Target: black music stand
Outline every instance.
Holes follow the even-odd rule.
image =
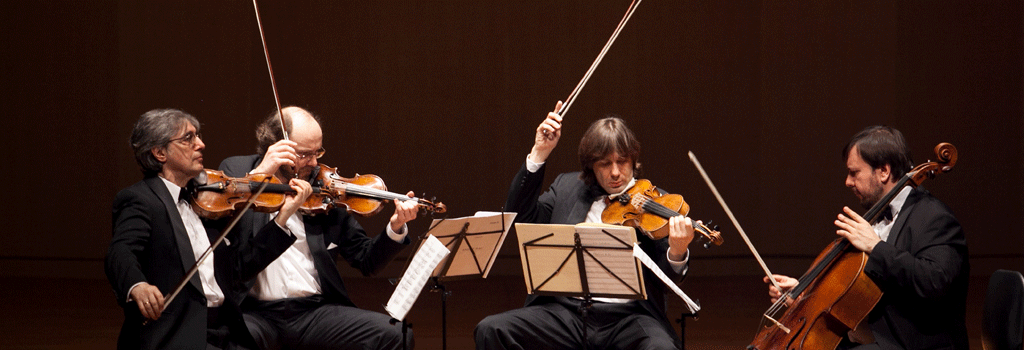
[[[477,278],[486,278],[496,259],[498,253],[517,213],[485,212],[477,212],[474,216],[451,219],[435,219],[428,231],[451,253],[437,264],[430,273],[431,292],[441,292],[441,301],[442,349],[447,349],[447,298],[450,294],[442,283],[444,281]],[[423,239],[417,250],[417,255],[427,240]],[[405,273],[409,273],[408,265]]]
[[[452,253],[438,265],[431,275],[432,285],[431,292],[439,292],[441,296],[442,334],[442,349],[447,349],[446,328],[447,310],[447,299],[450,293],[441,282],[451,280],[460,280],[476,278],[486,278],[494,262],[515,217],[517,213],[477,212],[474,216],[453,219],[435,220],[431,229],[435,235]]]
[[[637,235],[632,227],[598,224],[558,225],[524,224],[519,222],[516,226],[520,243],[520,250],[528,292],[532,294],[577,297],[584,299],[579,309],[584,322],[594,297],[637,299],[647,299],[640,262],[632,254]],[[584,326],[583,337],[587,339],[587,332]]]

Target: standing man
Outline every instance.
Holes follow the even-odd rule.
[[[238,281],[252,278],[296,239],[284,230],[284,219],[275,224],[262,225],[261,237],[253,241],[231,238],[234,244],[219,246],[200,266],[198,272],[170,304],[165,304],[164,295],[172,292],[199,258],[220,234],[223,224],[203,221],[190,207],[184,189],[190,188],[190,181],[203,171],[202,150],[206,147],[200,137],[198,120],[187,113],[171,109],[157,109],[143,114],[136,123],[130,139],[130,145],[144,174],[143,180],[119,192],[113,204],[113,235],[105,263],[105,271],[120,305],[124,308],[125,320],[118,341],[118,349],[232,349],[252,344],[242,320],[236,286]],[[302,181],[293,181],[289,184],[298,194],[287,196],[281,211],[291,216],[311,192],[309,184]]]
[[[286,252],[259,274],[244,304],[246,322],[252,335],[262,349],[294,348],[299,349],[399,349],[403,346],[401,325],[391,325],[387,315],[357,308],[350,299],[337,270],[336,260],[340,257],[367,276],[376,274],[410,243],[405,223],[415,219],[418,209],[414,202],[398,202],[387,228],[375,237],[369,237],[357,221],[342,208],[335,208],[326,213],[313,216],[297,215],[287,221],[287,228],[299,238]],[[318,121],[312,114],[298,107],[283,108],[289,140],[283,140],[280,115],[269,116],[257,129],[258,154],[226,158],[219,167],[229,176],[243,176],[247,173],[273,174],[284,179],[297,178],[312,181],[320,169],[316,160],[326,152],[322,146],[323,134]],[[270,220],[275,214],[253,213],[238,225],[246,232],[255,233],[255,228]],[[411,345],[412,335],[410,330],[407,341]]]
[[[490,316],[481,321],[475,329],[476,349],[680,349],[681,343],[665,314],[667,288],[650,270],[643,268],[648,290],[648,300],[632,300],[596,298],[584,322],[578,309],[583,300],[576,298],[530,295],[525,307]],[[565,224],[577,224],[583,222],[601,222],[601,214],[606,207],[608,198],[625,192],[635,184],[634,174],[639,168],[640,144],[621,119],[610,117],[593,122],[581,140],[578,151],[582,172],[559,174],[547,192],[541,193],[546,159],[559,142],[562,116],[552,111],[536,130],[534,145],[523,166],[512,181],[506,210],[518,212],[515,222]],[[677,283],[681,283],[687,269],[688,245],[693,239],[693,225],[688,217],[679,216],[669,219],[669,237],[656,241],[638,234],[640,247],[656,261],[661,269]],[[562,106],[560,101],[555,108],[556,112]]]
[[[848,240],[857,249],[869,255],[864,271],[885,294],[858,328],[839,344],[838,349],[968,349],[965,320],[969,267],[966,239],[960,225],[947,206],[922,189],[905,185],[888,205],[875,224],[871,224],[850,208],[845,207],[835,222],[838,235]],[[913,167],[909,150],[901,133],[890,127],[872,126],[855,135],[842,151],[848,169],[845,185],[851,189],[864,208],[870,208],[895,187],[897,182]],[[782,275],[774,275],[784,292],[798,285],[798,280]],[[774,303],[783,293],[771,285],[768,292]]]

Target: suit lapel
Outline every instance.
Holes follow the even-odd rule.
[[[328,264],[334,264],[334,261],[328,252],[322,227],[311,221],[316,219],[308,216],[303,216],[303,221],[306,231],[306,241],[309,247],[320,281],[322,292],[325,294],[336,289],[334,286],[340,286],[339,274],[336,267],[328,266]]]
[[[897,246],[897,243],[901,237],[900,233],[905,226],[908,219],[912,212],[913,208],[920,197],[918,189],[913,189],[908,196],[893,225],[890,229],[887,241],[894,246]]]
[[[182,265],[182,271],[186,272],[194,266],[196,262],[190,241],[179,212],[166,186],[159,177],[150,177],[146,182],[149,187],[157,196],[163,204],[167,213],[172,228],[173,234],[179,253]],[[190,284],[202,293],[203,289],[198,275],[194,274],[190,280]]]
[[[604,195],[604,192],[593,188],[589,188],[581,182],[579,183],[577,199],[573,203],[568,215],[566,223],[577,224],[585,221],[594,201],[599,197]]]

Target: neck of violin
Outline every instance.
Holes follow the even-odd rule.
[[[676,216],[683,216],[683,215],[663,205],[652,200],[645,200],[642,206],[642,209],[665,219],[669,219]],[[694,224],[694,230],[699,232],[709,237],[711,234],[707,229],[700,225]]]

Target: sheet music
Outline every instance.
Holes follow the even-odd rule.
[[[579,273],[578,257],[574,251],[574,234],[579,233],[585,269],[588,290],[592,296],[638,299],[646,299],[646,293],[643,283],[642,267],[632,255],[632,244],[637,241],[634,228],[601,224],[560,225],[554,224],[530,224],[516,223],[520,244],[520,250],[526,282],[527,292],[531,294],[546,293],[550,295],[582,295],[582,277]]]
[[[411,308],[433,270],[450,252],[434,235],[429,235],[414,256],[408,268],[405,272],[385,308],[392,317],[398,320],[403,320],[407,313]]]
[[[633,256],[640,260],[647,267],[672,290],[683,299],[688,308],[691,313],[695,313],[700,310],[700,306],[695,303],[675,284],[639,246],[638,244],[634,243],[633,250]]]

